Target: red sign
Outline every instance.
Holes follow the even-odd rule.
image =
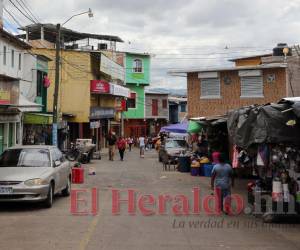
[[[102,94],[109,94],[110,92],[110,84],[107,82],[103,80],[91,80],[91,81],[90,85],[91,93]]]

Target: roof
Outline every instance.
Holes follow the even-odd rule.
[[[187,102],[187,98],[185,97],[179,97],[169,96],[168,100],[172,102],[180,103],[181,102]]]
[[[119,51],[118,52],[123,53],[139,56],[152,56],[148,53],[142,52],[141,53],[137,52],[125,52]]]
[[[272,56],[272,53],[268,53],[266,54],[253,55],[249,56],[239,57],[231,59],[228,61],[234,62],[238,60],[242,60],[251,59],[259,57]]]
[[[242,66],[234,67],[236,66],[226,67],[215,67],[198,69],[182,70],[175,70],[169,71],[169,74],[178,73],[193,73],[206,72],[225,71],[230,71],[249,70],[261,69],[280,68],[286,68],[288,64],[284,63],[269,63],[267,64],[263,64],[251,66]]]
[[[22,148],[27,149],[49,149],[56,148],[56,146],[48,145],[18,145],[20,146],[15,146],[8,148],[11,149],[18,149]]]
[[[0,29],[0,37],[5,39],[14,44],[17,46],[18,46],[24,49],[30,49],[31,47],[30,45],[25,42],[24,42],[12,34],[2,29]]]
[[[166,92],[158,92],[151,90],[146,90],[145,93],[146,94],[161,95],[167,95],[170,93]]]
[[[19,29],[24,31],[28,30],[29,32],[29,40],[37,40],[41,38],[41,27],[44,27],[44,39],[52,43],[55,43],[56,39],[56,25],[48,23],[46,24],[37,23],[39,24],[33,24],[19,28]],[[123,40],[117,36],[106,35],[102,35],[89,33],[83,33],[75,31],[62,27],[61,28],[61,34],[64,38],[65,43],[66,42],[71,42],[80,40],[88,38],[110,41],[119,42],[123,42]],[[17,36],[20,38],[26,39],[26,34],[22,34]]]

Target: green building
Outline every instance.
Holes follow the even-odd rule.
[[[141,135],[146,135],[147,127],[145,117],[145,87],[150,85],[150,54],[134,53],[126,52],[124,59],[124,65],[126,73],[125,79],[126,85],[131,91],[131,97],[127,101],[127,105],[128,111],[124,113],[124,130],[125,136],[133,136],[138,137]]]

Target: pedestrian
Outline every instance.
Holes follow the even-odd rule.
[[[120,136],[117,142],[117,147],[119,151],[120,156],[120,160],[123,161],[124,159],[124,155],[126,148],[126,140],[121,136]]]
[[[140,152],[140,157],[143,158],[144,158],[145,146],[145,137],[142,135],[141,135],[138,140],[139,144]]]
[[[109,160],[112,161],[114,160],[115,149],[115,145],[117,140],[115,133],[112,131],[110,131],[107,137],[108,144],[109,148]]]
[[[223,153],[219,155],[219,163],[214,166],[212,172],[211,182],[211,186],[212,190],[214,190],[218,200],[219,205],[219,209],[220,213],[222,211],[226,214],[230,213],[231,211],[230,212],[231,200],[230,202],[231,189],[234,185],[234,179],[232,167],[231,168],[230,164],[225,163],[225,157]]]
[[[132,136],[131,135],[128,139],[129,151],[133,150],[132,149],[132,145],[134,144],[134,140]]]

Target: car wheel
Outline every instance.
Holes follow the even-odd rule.
[[[44,202],[44,206],[47,208],[51,208],[53,204],[54,190],[54,185],[51,183],[49,187],[48,194],[46,200]]]
[[[62,194],[65,198],[66,197],[70,196],[71,185],[70,176],[68,179],[66,188],[62,190]]]

